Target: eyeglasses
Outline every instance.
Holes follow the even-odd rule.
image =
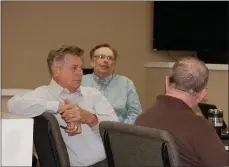
[[[112,56],[99,55],[96,55],[92,57],[94,58],[104,60],[106,58],[108,60],[109,60],[113,61],[114,59],[114,57]]]

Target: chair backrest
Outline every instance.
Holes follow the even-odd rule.
[[[161,130],[150,128],[134,125],[127,124],[116,122],[105,121],[100,123],[99,127],[101,136],[102,137],[107,156],[109,167],[126,166],[133,166],[137,167],[142,166],[146,167],[153,166],[179,166],[180,162],[178,153],[175,146],[172,136],[168,132]]]
[[[59,125],[54,115],[48,112],[44,112],[41,116],[34,117],[34,142],[38,157],[39,161],[40,167],[70,167],[69,157],[68,154],[67,149],[61,134]]]

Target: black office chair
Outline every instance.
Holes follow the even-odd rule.
[[[37,165],[37,159],[35,155],[33,153],[32,158],[32,167],[36,167]]]
[[[101,136],[103,140],[104,145],[108,161],[109,167],[122,167],[126,166],[130,167],[138,167],[142,166],[143,167],[162,166],[166,167],[175,166],[180,166],[180,162],[179,155],[172,137],[168,132],[162,130],[140,126],[115,122],[105,121],[100,123],[99,127]]]
[[[67,149],[61,134],[59,125],[54,115],[48,112],[44,112],[41,116],[34,117],[34,142],[38,157],[38,162],[39,160],[40,167],[70,167],[70,164]]]

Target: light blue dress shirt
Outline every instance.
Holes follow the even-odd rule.
[[[133,82],[128,78],[127,77],[115,74],[112,74],[103,79],[99,79],[95,74],[88,74],[83,76],[82,83],[80,83],[84,86],[92,87],[97,89],[106,97],[113,107],[118,117],[120,122],[122,122],[132,124],[135,122],[136,118],[141,112],[142,110],[140,102]]]

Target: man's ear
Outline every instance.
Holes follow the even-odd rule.
[[[54,66],[50,69],[52,69],[53,76],[58,76],[60,72],[59,68]]]
[[[198,102],[196,103],[199,103],[204,99],[208,92],[208,88],[204,88],[201,92],[199,92],[198,96],[196,101]]]
[[[90,62],[91,67],[94,68],[94,61],[92,59]]]
[[[114,60],[114,65],[118,64],[117,63],[117,59]]]
[[[167,93],[169,88],[169,76],[166,76],[165,79],[165,93]]]

